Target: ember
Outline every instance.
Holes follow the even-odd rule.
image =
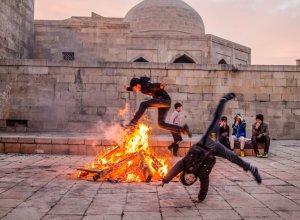
[[[160,180],[168,172],[168,166],[167,159],[159,159],[150,149],[148,139],[148,134],[150,127],[140,122],[137,128],[132,133],[125,136],[125,140],[123,146],[117,146],[112,150],[103,155],[99,155],[92,164],[86,166],[78,169],[78,177],[82,177],[90,175],[93,175],[93,180],[95,181],[99,179],[103,181],[118,182],[149,182],[152,180]]]

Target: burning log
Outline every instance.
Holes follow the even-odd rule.
[[[155,170],[157,173],[159,169],[163,167],[163,165],[155,158],[157,157],[155,157],[151,154],[149,154],[145,153],[145,156],[150,157],[152,160],[151,165]]]
[[[103,156],[102,159],[108,160],[113,156],[119,153],[121,153],[122,149],[122,147],[121,146],[117,146],[117,147]]]
[[[108,181],[113,180],[112,182],[126,181],[127,182],[149,182],[154,179],[159,181],[167,172],[167,163],[165,159],[160,159],[151,153],[148,142],[148,133],[150,128],[144,124],[140,123],[136,129],[124,137],[124,142],[122,146],[119,146],[102,156],[98,156],[93,164],[84,166],[86,168],[78,168],[78,177],[83,177],[94,173],[93,180],[96,181],[100,178],[102,179],[106,178]]]
[[[153,176],[153,175],[147,163],[143,154],[142,152],[140,155],[141,161],[140,159],[141,166],[142,170],[141,168],[144,178],[145,182],[150,182]]]
[[[93,180],[95,181],[100,178],[104,177],[112,172],[117,170],[121,167],[125,165],[129,162],[135,158],[139,155],[139,152],[131,154],[131,155],[125,159],[124,159],[118,163],[106,169],[102,170],[89,169],[79,168],[76,170],[83,171],[84,171],[88,173],[92,173],[97,174],[93,176]]]

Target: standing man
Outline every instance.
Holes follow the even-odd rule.
[[[158,108],[158,125],[162,128],[171,131],[172,133],[188,135],[189,137],[193,137],[189,129],[188,125],[181,126],[170,124],[165,122],[166,117],[171,105],[171,99],[167,92],[164,89],[166,85],[165,83],[151,83],[150,78],[146,77],[142,77],[140,78],[132,78],[129,87],[127,87],[127,91],[133,91],[142,93],[153,97],[152,99],[145,101],[141,103],[138,110],[135,114],[134,117],[127,126],[131,127],[136,125],[139,120],[143,115],[148,108]]]
[[[257,116],[256,114],[256,122],[253,124],[252,129],[252,139],[251,137],[253,148],[255,152],[256,157],[259,157],[268,158],[269,154],[270,139],[268,126],[264,121],[264,117],[262,114],[258,114]],[[264,154],[262,155],[259,153],[257,145],[259,141],[259,143],[264,143],[265,145],[264,150]]]
[[[176,125],[180,125],[180,114],[183,109],[183,107],[181,103],[176,103],[174,106],[175,109],[170,118],[170,123]],[[180,134],[179,134],[172,132],[171,131],[173,138],[173,143],[168,146],[168,149],[173,151],[173,155],[176,156],[178,155],[179,143],[183,140]]]

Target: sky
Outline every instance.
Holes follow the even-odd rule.
[[[203,19],[205,27],[206,34],[211,34],[246,46],[252,48],[252,64],[275,65],[295,65],[297,59],[300,59],[300,0],[183,0],[197,11]],[[142,0],[35,0],[35,19],[50,20],[59,20],[68,18],[72,16],[90,16],[91,11],[106,17],[124,17],[128,11]]]

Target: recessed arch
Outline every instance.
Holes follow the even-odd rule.
[[[136,59],[132,62],[149,62],[149,61],[142,57],[140,57]]]
[[[177,58],[172,62],[174,63],[196,63],[193,59],[185,54]]]
[[[220,64],[227,64],[227,62],[223,59],[222,59],[217,63]]]

